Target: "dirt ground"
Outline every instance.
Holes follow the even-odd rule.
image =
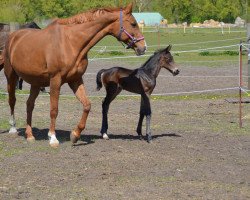
[[[243,129],[238,129],[238,104],[233,104],[226,102],[224,97],[217,96],[209,98],[198,94],[190,96],[156,97],[152,96],[151,101],[153,114],[151,127],[152,129],[153,141],[151,145],[144,141],[138,140],[135,130],[137,125],[140,97],[119,97],[110,105],[109,120],[109,126],[110,140],[106,141],[101,139],[99,131],[101,126],[101,97],[91,97],[92,107],[87,123],[87,127],[82,134],[81,139],[76,145],[72,147],[69,137],[70,132],[76,125],[82,112],[82,107],[74,97],[61,97],[57,122],[57,135],[60,142],[60,147],[56,149],[50,148],[47,136],[49,124],[49,98],[45,96],[38,97],[33,116],[33,129],[36,142],[29,144],[24,137],[25,119],[25,106],[26,96],[17,96],[16,114],[17,124],[19,130],[19,134],[8,134],[6,129],[1,130],[0,139],[0,199],[115,199],[228,199],[250,199],[250,117],[249,113],[250,105],[244,103],[243,122]],[[171,77],[166,71],[162,71],[154,93],[177,92],[218,88],[237,87],[237,77],[223,78],[219,79],[207,76],[234,76],[238,68],[233,64],[216,68],[183,66],[179,77]],[[99,93],[95,92],[95,73],[102,67],[92,62],[88,68],[85,82],[90,96],[103,95],[104,89]],[[9,111],[6,98],[1,98],[0,103],[0,123],[8,123]],[[63,86],[62,94],[72,94],[67,86]],[[202,77],[190,78],[191,75],[201,76],[206,74],[206,78]],[[145,123],[143,129],[145,134]],[[4,79],[0,78],[3,84]]]

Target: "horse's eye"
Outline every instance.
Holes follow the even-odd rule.
[[[130,24],[133,26],[131,27],[136,27],[137,23],[135,22]]]

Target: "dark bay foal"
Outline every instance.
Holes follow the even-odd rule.
[[[123,89],[130,92],[140,94],[141,96],[140,115],[138,124],[137,128],[137,132],[141,140],[142,137],[142,123],[145,115],[146,117],[146,129],[147,141],[149,142],[152,140],[150,127],[151,115],[150,96],[154,89],[156,85],[156,79],[161,69],[164,68],[170,71],[174,76],[179,74],[179,71],[175,64],[173,57],[170,52],[171,46],[169,45],[166,49],[160,50],[154,53],[146,62],[142,67],[132,70],[120,67],[115,67],[108,69],[103,69],[99,71],[96,77],[97,89],[98,90],[102,89],[102,85],[104,85],[106,90],[106,96],[103,101],[102,106],[102,122],[101,133],[104,139],[108,139],[107,131],[108,127],[108,116],[107,116],[110,104],[115,98]]]

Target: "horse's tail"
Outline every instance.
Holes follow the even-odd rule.
[[[99,91],[102,87],[102,82],[101,77],[102,73],[106,70],[104,69],[102,69],[97,73],[96,78],[96,82],[97,86],[96,90]]]

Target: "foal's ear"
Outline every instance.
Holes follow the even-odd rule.
[[[127,5],[125,9],[125,13],[128,14],[132,13],[133,3],[131,3]]]
[[[172,45],[170,45],[166,48],[166,52],[170,52],[170,51],[172,47]]]

